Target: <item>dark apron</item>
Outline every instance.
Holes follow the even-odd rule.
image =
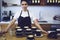
[[[23,17],[21,16],[22,14],[22,10],[18,19],[18,26],[21,26],[19,27],[24,28],[24,26],[29,26],[27,27],[31,28],[31,19],[29,13],[29,11],[27,11],[28,13],[28,17]],[[17,16],[18,16],[18,15],[17,14]]]

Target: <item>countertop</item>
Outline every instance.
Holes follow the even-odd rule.
[[[60,21],[52,20],[54,21],[39,21],[39,24],[60,24]],[[4,22],[6,21],[1,21],[0,24],[9,24],[10,22],[11,21]],[[17,20],[15,23],[16,24],[18,24]],[[32,24],[34,24],[33,22]]]

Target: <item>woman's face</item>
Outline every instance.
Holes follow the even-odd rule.
[[[22,1],[21,5],[23,9],[27,9],[28,5],[26,1]]]

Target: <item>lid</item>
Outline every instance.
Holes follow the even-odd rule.
[[[23,29],[17,29],[17,31],[21,31]]]
[[[40,30],[36,29],[38,30],[35,31],[42,31]]]
[[[48,31],[48,33],[54,32],[56,31]]]
[[[60,31],[60,29],[55,29],[58,31]]]
[[[28,28],[28,26],[23,27],[26,28]]]
[[[17,27],[15,28],[19,28],[21,27]]]
[[[35,28],[37,27],[33,27],[31,28]]]
[[[28,37],[33,37],[33,35],[28,35]]]
[[[30,31],[32,29],[27,29],[25,30]]]

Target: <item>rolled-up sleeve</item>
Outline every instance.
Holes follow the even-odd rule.
[[[14,19],[18,20],[17,19],[19,18],[20,14],[19,12],[16,12],[15,16],[14,14]]]
[[[31,15],[31,21],[33,24],[34,20],[38,19],[37,18],[34,13],[31,13],[30,17]]]

